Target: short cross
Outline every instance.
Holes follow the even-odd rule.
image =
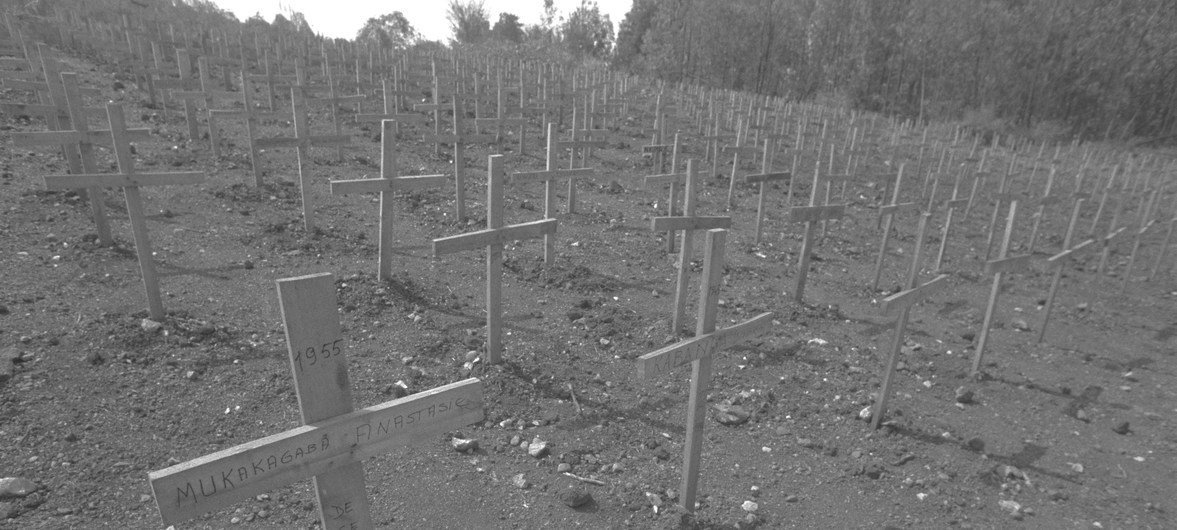
[[[479,422],[484,418],[482,383],[473,378],[359,410],[354,409],[347,368],[346,349],[349,341],[343,340],[335,303],[335,287],[332,275],[326,273],[278,280],[278,289],[289,354],[303,425],[148,474],[150,485],[164,525],[173,525],[287,484],[313,477],[320,518],[323,528],[374,529],[365,490],[363,460],[457,427]]]

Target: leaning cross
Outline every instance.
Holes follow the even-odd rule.
[[[374,528],[365,489],[362,460],[454,428],[478,422],[484,418],[482,381],[472,378],[359,410],[354,410],[347,368],[346,347],[335,306],[335,286],[331,273],[277,280],[289,355],[302,418],[302,426],[149,473],[150,485],[164,525],[173,525],[284,485],[313,476],[320,519],[324,528]]]
[[[291,96],[295,137],[281,137],[259,138],[253,144],[258,149],[295,147],[297,151],[300,189],[301,193],[305,229],[309,232],[314,229],[313,202],[310,186],[311,178],[309,174],[310,156],[310,147],[341,146],[351,142],[351,136],[346,134],[324,135],[311,135],[309,128],[308,117],[302,86],[294,86],[291,90]]]
[[[871,286],[871,291],[876,291],[880,280],[889,242],[891,232],[896,214],[906,210],[914,210],[918,208],[915,202],[898,203],[905,166],[901,164],[899,168],[893,193],[891,203],[879,207],[878,215],[883,221],[883,226],[879,251],[877,258],[873,279]]]
[[[107,104],[107,109],[110,131],[91,131],[87,133],[76,133],[83,137],[90,135],[110,133],[117,162],[120,172],[113,174],[85,174],[44,176],[46,187],[51,190],[87,188],[123,187],[142,278],[148,300],[150,317],[155,320],[163,320],[165,313],[160,294],[158,277],[155,268],[139,187],[165,185],[188,185],[202,183],[205,177],[205,172],[140,173],[135,171],[130,142],[131,136],[126,126],[122,105]],[[37,134],[61,134],[57,133],[35,133]]]
[[[557,219],[548,219],[504,226],[503,221],[503,185],[506,178],[502,155],[491,155],[488,160],[487,229],[433,240],[433,255],[437,256],[485,246],[487,253],[487,362],[493,365],[501,361],[501,335],[502,321],[501,298],[503,247],[506,241],[536,238],[556,233]]]
[[[378,276],[380,281],[391,279],[393,232],[392,228],[393,214],[393,192],[400,190],[408,190],[432,187],[439,187],[447,183],[448,175],[398,176],[397,159],[395,145],[396,120],[383,120],[382,125],[382,137],[380,178],[334,181],[330,183],[332,194],[366,193],[380,192],[380,210]]]
[[[731,227],[731,216],[703,217],[695,215],[697,197],[698,177],[694,159],[687,160],[686,185],[683,216],[654,217],[651,221],[651,229],[656,232],[670,231],[669,239],[673,240],[676,231],[683,231],[683,238],[680,248],[674,307],[671,326],[673,334],[678,334],[683,328],[690,268],[693,251],[694,232],[699,230],[726,229]]]
[[[988,341],[995,310],[1001,289],[1001,284],[1004,273],[1021,271],[1029,267],[1034,255],[1026,254],[1012,257],[1008,256],[1019,201],[1014,197],[1010,202],[1004,235],[997,259],[988,260],[985,265],[985,273],[993,276],[990,294],[987,305],[978,344],[972,362],[971,374],[975,376],[979,375],[983,357]]]
[[[105,130],[91,131],[86,120],[91,109],[83,109],[76,73],[62,73],[61,78],[63,89],[61,96],[69,110],[69,117],[75,129],[74,131],[57,131],[13,134],[14,146],[65,145],[71,173],[83,173],[92,174],[97,172],[93,149],[93,142],[109,140],[110,131]],[[103,193],[100,187],[95,186],[87,191],[99,241],[104,246],[114,245],[109,224],[106,214]],[[150,140],[150,129],[131,129],[126,131],[127,140]],[[56,83],[47,83],[52,88]],[[53,106],[55,114],[58,107]]]
[[[722,229],[707,231],[703,278],[701,283],[696,336],[641,356],[637,361],[638,377],[643,380],[650,380],[688,362],[693,366],[688,405],[684,459],[680,497],[681,506],[689,512],[694,512],[697,491],[707,392],[710,385],[713,358],[716,353],[768,332],[772,324],[772,312],[763,313],[747,321],[716,331],[715,327],[719,290],[722,284],[723,254],[727,231]]]
[[[840,218],[844,216],[846,204],[830,205],[817,205],[816,201],[819,178],[820,164],[815,169],[809,205],[801,207],[791,207],[790,212],[790,221],[794,223],[805,222],[805,232],[799,259],[799,265],[794,295],[794,301],[802,303],[804,293],[815,234],[816,223],[823,220]]]

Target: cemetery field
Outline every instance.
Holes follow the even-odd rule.
[[[375,526],[413,528],[744,528],[1172,528],[1177,461],[1177,250],[1161,255],[1175,212],[1172,153],[1094,144],[1057,146],[978,137],[949,123],[915,128],[878,116],[796,102],[780,108],[781,137],[769,164],[735,139],[713,167],[690,93],[665,87],[666,111],[655,83],[631,79],[617,96],[627,104],[603,116],[575,186],[575,212],[569,212],[568,177],[551,184],[554,209],[545,216],[546,137],[538,114],[525,118],[522,154],[517,127],[506,127],[502,142],[474,141],[465,147],[464,220],[457,214],[452,148],[427,142],[433,121],[401,122],[398,133],[377,121],[357,122],[355,102],[340,103],[343,145],[284,144],[259,150],[260,186],[255,180],[243,119],[223,119],[216,156],[205,137],[191,139],[182,110],[151,107],[128,76],[108,74],[109,66],[63,54],[62,72],[77,72],[88,106],[122,105],[128,129],[150,129],[128,152],[138,173],[203,172],[203,180],[138,187],[163,314],[149,309],[127,201],[118,186],[100,191],[114,245],[101,243],[87,198],[77,190],[48,190],[45,177],[70,173],[58,146],[20,144],[17,135],[46,131],[41,119],[6,111],[0,118],[0,476],[29,479],[35,491],[0,499],[0,528],[163,528],[147,474],[304,425],[292,373],[345,350],[342,377],[358,410],[472,378],[481,380],[483,419],[389,448],[363,461],[365,489]],[[176,525],[180,528],[323,528],[311,480],[296,480]],[[291,358],[277,281],[328,272],[334,294],[314,297],[318,325],[338,316],[340,339]],[[331,181],[381,178],[386,178],[443,174],[440,182],[385,194],[385,254],[381,258],[381,194],[333,191]],[[680,507],[688,434],[700,440],[695,510]],[[300,137],[287,93],[284,116],[258,119],[257,138]],[[710,366],[710,385],[700,389],[701,431],[688,421],[693,360]],[[643,151],[662,112],[669,136],[681,130],[676,164],[667,149]],[[309,135],[336,135],[325,104],[308,103]],[[95,173],[130,173],[105,142],[94,149]],[[718,333],[650,362],[638,359],[699,334]],[[572,136],[570,106],[553,129],[562,141]],[[232,470],[196,487],[234,488]],[[486,229],[530,225],[465,241],[455,237]],[[501,170],[496,199],[488,197],[490,167]],[[684,217],[671,244],[663,217]],[[488,291],[501,295],[501,311],[488,315]],[[873,414],[886,378],[886,414]],[[555,164],[569,168],[569,152],[556,146]],[[646,176],[685,173],[690,158],[698,178]],[[21,90],[4,88],[0,100],[27,98]],[[359,114],[376,112],[380,101],[361,101]],[[746,176],[790,173],[755,185]],[[1050,261],[1090,237],[1095,242]],[[679,194],[669,213],[670,180]],[[110,128],[106,113],[90,129]],[[282,463],[306,454],[273,454]],[[323,509],[328,520],[348,508]],[[240,108],[231,91],[223,105]],[[412,102],[431,101],[425,89]]]

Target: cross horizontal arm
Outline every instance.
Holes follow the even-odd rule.
[[[968,205],[969,199],[967,198],[957,199],[949,200],[944,203],[947,210],[948,209],[959,209],[963,208]]]
[[[840,218],[844,216],[845,207],[844,203],[839,205],[813,206],[808,206],[794,207],[790,209],[790,222],[809,222]]]
[[[779,181],[788,181],[791,177],[791,172],[768,172],[770,173],[751,174],[744,177],[746,183],[753,183]]]
[[[647,189],[657,186],[664,186],[672,184],[684,183],[687,176],[687,173],[669,173],[665,174],[649,175],[644,178],[644,184]]]
[[[718,352],[763,333],[772,325],[773,312],[766,312],[744,322],[704,335],[685,340],[641,356],[637,360],[639,378],[645,380],[656,377],[677,367],[705,357],[709,357]]]
[[[913,202],[906,203],[899,203],[886,205],[879,207],[878,215],[881,217],[898,213],[917,209],[917,204]]]
[[[45,145],[60,145],[78,143],[111,143],[111,132],[107,130],[91,130],[89,131],[48,131],[12,133],[13,145],[23,147]],[[151,140],[150,129],[142,128],[126,129],[126,137],[128,141],[146,141]]]
[[[567,178],[586,177],[595,175],[595,169],[591,168],[577,168],[575,169],[563,169],[513,173],[507,175],[506,184],[522,184],[540,182],[544,182]]]
[[[451,178],[446,175],[439,174],[437,175],[409,176],[386,179],[382,178],[377,178],[346,180],[336,180],[330,182],[331,194],[344,194],[409,190],[436,187],[446,184]]]
[[[203,183],[206,176],[204,172],[195,171],[193,172],[139,173],[127,174],[86,174],[64,175],[51,175],[43,177],[48,190],[60,190],[93,187],[138,187],[162,185],[187,185]]]
[[[909,307],[933,294],[942,290],[948,286],[948,279],[949,275],[941,274],[935,278],[917,287],[896,293],[883,299],[881,303],[882,310],[885,317],[889,317],[896,316],[901,310]]]
[[[731,227],[732,221],[730,216],[702,216],[684,217],[676,216],[674,217],[656,217],[651,219],[651,227],[652,231],[658,232],[678,230],[706,230],[719,228],[726,229]]]
[[[1095,239],[1088,239],[1076,245],[1069,249],[1065,250],[1047,258],[1046,261],[1048,268],[1056,268],[1062,265],[1069,259],[1076,257],[1079,253],[1095,243]]]
[[[557,225],[557,219],[546,219],[542,220],[524,223],[441,238],[433,240],[433,256],[438,256],[455,252],[504,243],[505,241],[519,239],[531,239],[555,233]]]
[[[259,149],[299,147],[304,141],[308,145],[314,147],[331,147],[345,145],[351,143],[351,135],[342,134],[340,135],[329,135],[311,136],[306,138],[288,137],[282,137],[260,138],[254,140],[254,146]]]
[[[1002,259],[990,260],[985,263],[985,274],[989,275],[998,273],[1018,271],[1027,268],[1033,259],[1033,255],[1028,254],[1024,255],[1004,258]]]
[[[475,377],[414,395],[359,410],[321,422],[307,425],[233,447],[187,462],[149,473],[149,481],[165,525],[177,523],[278,487],[385,452],[392,447],[421,439],[426,436],[480,421],[484,417],[482,382]]]
[[[577,148],[586,147],[603,148],[607,147],[607,142],[602,140],[575,140],[571,141],[559,141],[555,142],[557,148]]]
[[[379,122],[388,119],[395,120],[401,123],[418,122],[423,122],[427,121],[427,117],[422,114],[413,114],[392,113],[388,114],[357,114],[354,118],[356,122]]]

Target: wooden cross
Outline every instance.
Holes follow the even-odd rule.
[[[680,333],[684,325],[685,311],[691,259],[693,255],[693,240],[694,232],[699,230],[726,229],[731,228],[731,216],[711,217],[696,216],[698,177],[694,160],[690,158],[687,162],[686,185],[683,216],[655,217],[651,219],[651,230],[658,232],[665,231],[670,233],[669,238],[673,239],[676,231],[682,231],[683,235],[679,254],[677,279],[671,327],[674,334]]]
[[[794,300],[799,303],[803,302],[803,297],[815,235],[816,223],[829,219],[836,219],[844,217],[846,204],[828,205],[816,205],[817,191],[820,180],[820,164],[815,168],[810,199],[808,206],[790,208],[790,223],[805,222],[805,231],[799,259],[799,265],[794,294]]]
[[[985,267],[985,273],[993,276],[992,286],[985,313],[978,345],[974,355],[971,372],[974,376],[979,375],[983,357],[987,344],[997,302],[1000,293],[1002,277],[1005,272],[1017,272],[1028,268],[1033,258],[1032,254],[1026,254],[1012,257],[1008,256],[1019,201],[1015,198],[1010,202],[1004,235],[997,259],[987,261]]]
[[[212,142],[213,157],[219,156],[219,119],[224,118],[244,118],[252,173],[254,178],[253,186],[262,186],[261,170],[258,162],[259,148],[256,144],[257,139],[257,123],[259,119],[273,119],[279,117],[279,113],[271,112],[260,112],[254,108],[253,95],[253,86],[250,77],[242,70],[242,85],[243,109],[209,109],[208,118],[210,131],[218,131],[209,137],[217,139]]]
[[[647,176],[644,180],[645,187],[649,189],[655,185],[669,185],[669,195],[667,203],[667,216],[674,216],[678,197],[679,188],[683,180],[687,177],[687,173],[678,173],[678,158],[680,134],[675,132],[674,144],[670,144],[672,151],[670,172]],[[674,252],[675,246],[675,238],[673,233],[667,233],[667,252]],[[662,154],[659,149],[657,156],[656,172],[662,170]],[[643,146],[643,153],[653,151],[647,148],[655,147],[661,148],[667,146]]]
[[[549,234],[554,234],[557,227],[557,219],[549,219],[505,226],[503,222],[503,187],[506,176],[502,155],[491,155],[488,160],[487,229],[433,240],[433,253],[435,257],[445,254],[482,247],[487,250],[487,363],[494,364],[500,362],[502,347],[501,341],[502,313],[501,306],[502,256],[504,243],[508,241],[537,238]]]
[[[277,280],[291,368],[299,402],[303,426],[229,448],[148,474],[149,482],[164,525],[172,525],[233,504],[281,486],[313,477],[322,528],[341,529],[374,528],[365,489],[363,460],[407,444],[419,442],[444,431],[482,421],[484,417],[482,383],[476,377],[355,411],[347,369],[346,350],[349,342],[343,338],[335,303],[335,286],[331,273]]]
[[[507,117],[507,113],[504,93],[507,89],[502,84],[501,69],[498,74],[497,101],[497,109],[496,116],[492,118],[476,118],[475,123],[479,125],[488,124],[493,125],[495,129],[495,142],[501,144],[503,141],[505,128],[518,126],[519,131],[519,146],[518,150],[519,154],[523,154],[525,147],[525,132],[526,120],[523,116],[515,117]]]
[[[693,513],[695,509],[706,406],[706,394],[710,386],[713,360],[716,354],[738,344],[767,333],[772,325],[773,313],[767,312],[741,323],[716,331],[717,306],[722,279],[726,230],[715,229],[707,231],[703,275],[700,287],[700,298],[695,337],[688,339],[641,356],[637,361],[637,375],[640,380],[649,381],[682,365],[691,363],[692,369],[686,427],[686,442],[684,446],[684,465],[680,490],[680,504],[687,511]]]
[[[424,140],[428,142],[433,142],[438,148],[443,144],[451,144],[453,148],[453,159],[455,180],[456,218],[460,222],[466,219],[465,202],[465,170],[466,164],[464,150],[467,143],[488,143],[494,140],[493,135],[481,134],[468,134],[463,131],[463,120],[464,116],[460,98],[452,98],[453,114],[452,121],[453,125],[451,134],[431,135],[425,135]]]
[[[870,290],[877,291],[886,255],[895,215],[903,211],[914,210],[918,208],[915,202],[898,203],[905,166],[900,164],[892,197],[891,204],[879,206],[878,217],[883,220],[883,230],[873,278]]]
[[[755,145],[747,146],[743,146],[742,143],[746,135],[743,124],[743,116],[741,116],[737,122],[737,134],[734,146],[726,146],[722,148],[722,153],[726,154],[730,153],[733,154],[733,158],[729,188],[727,196],[727,204],[729,208],[734,207],[734,192],[736,179],[736,175],[739,165],[741,154],[753,157],[759,152]]]
[[[1166,235],[1163,240],[1158,251],[1157,257],[1151,270],[1148,279],[1150,282],[1154,279],[1160,270],[1161,265],[1165,263],[1165,258],[1169,247],[1173,237],[1174,232],[1177,227],[1177,215],[1168,221],[1168,227],[1166,231]]]
[[[946,211],[945,223],[941,232],[941,242],[933,268],[937,272],[942,271],[943,259],[945,255],[952,225],[955,211],[967,206],[968,198],[962,198],[958,197],[960,184],[965,170],[962,165],[954,181],[952,197],[943,203]]]
[[[295,133],[295,137],[281,137],[259,138],[253,144],[259,149],[296,147],[298,159],[299,182],[303,208],[304,228],[310,233],[314,228],[313,196],[311,189],[311,179],[309,174],[310,147],[321,147],[338,146],[350,143],[352,136],[343,134],[329,135],[314,135],[310,133],[306,106],[302,86],[293,86],[291,90],[291,95]]]
[[[177,50],[177,62],[181,78],[177,80],[163,80],[156,84],[162,89],[183,89],[170,91],[170,96],[182,101],[188,127],[189,139],[195,143],[200,140],[197,112],[194,104],[194,100],[203,100],[205,104],[205,109],[212,109],[212,99],[213,95],[208,72],[209,68],[206,56],[198,59],[198,88],[194,89],[193,84],[190,79],[192,74],[191,69],[191,60],[187,50]],[[210,142],[215,133],[210,132]]]
[[[571,139],[566,141],[557,141],[555,146],[559,149],[571,149],[571,154],[569,164],[569,169],[577,169],[577,150],[595,147],[602,148],[606,146],[605,141],[598,138],[593,138],[594,131],[590,130],[577,130],[576,114],[574,109],[572,124]],[[568,213],[576,213],[576,179],[569,179],[567,189]],[[582,156],[582,168],[585,160]]]
[[[766,215],[766,204],[767,188],[770,183],[783,181],[788,183],[789,188],[786,197],[786,205],[792,202],[792,178],[793,172],[775,172],[771,171],[770,139],[766,139],[764,148],[761,173],[745,175],[744,179],[746,183],[759,183],[757,206],[757,212],[754,230],[754,244],[759,245],[761,238],[763,221]],[[794,167],[798,159],[794,157]]]
[[[1160,195],[1162,188],[1157,186],[1149,196],[1148,202],[1142,205],[1138,221],[1138,228],[1133,229],[1133,245],[1123,274],[1122,283],[1122,290],[1126,288],[1131,276],[1135,264],[1136,258],[1144,237],[1147,233],[1155,224],[1157,220],[1152,218],[1152,212]]]
[[[165,316],[149,238],[139,188],[144,186],[201,184],[205,177],[204,172],[141,173],[135,170],[130,143],[133,135],[127,130],[122,105],[106,104],[110,131],[65,131],[92,143],[92,138],[109,132],[120,173],[111,174],[85,173],[81,174],[44,176],[47,189],[54,190],[89,188],[123,187],[142,277],[149,305],[149,315],[154,320],[162,320]],[[46,135],[55,133],[28,133]]]
[[[378,277],[380,281],[391,280],[393,235],[392,223],[393,219],[393,193],[397,191],[436,187],[446,184],[449,179],[446,175],[399,176],[395,144],[396,121],[392,120],[383,120],[382,126],[381,166],[379,178],[350,180],[330,181],[331,194],[367,193],[380,192],[379,252],[378,263]]]
[[[920,285],[916,284],[921,263],[920,259],[928,221],[932,213],[925,212],[921,215],[911,264],[905,290],[889,296],[882,301],[882,309],[884,318],[897,317],[894,339],[885,370],[882,386],[872,414],[872,428],[878,428],[886,412],[887,403],[892,392],[891,388],[900,350],[904,342],[909,313],[911,306],[925,299],[932,294],[941,290],[948,285],[948,275],[941,274],[929,282]]]
[[[1054,300],[1062,278],[1063,266],[1071,259],[1077,257],[1078,253],[1095,243],[1095,239],[1089,239],[1072,247],[1073,239],[1076,231],[1076,227],[1085,199],[1079,198],[1074,204],[1070,222],[1065,235],[1062,247],[1062,251],[1046,259],[1047,269],[1053,269],[1053,274],[1051,284],[1044,308],[1043,319],[1036,341],[1040,344],[1044,339],[1045,333],[1051,316]]]
[[[381,122],[385,120],[394,120],[396,128],[395,132],[400,133],[399,127],[401,123],[418,123],[426,121],[426,116],[416,113],[400,113],[397,108],[396,103],[397,97],[392,85],[389,80],[386,78],[382,80],[383,112],[379,113],[360,113],[355,115],[354,119],[357,123],[370,122]]]
[[[507,184],[518,184],[540,182],[544,182],[544,217],[550,219],[555,217],[555,190],[553,186],[556,180],[581,178],[594,176],[596,172],[593,168],[556,169],[557,163],[556,154],[558,150],[554,123],[547,123],[547,143],[546,166],[545,171],[517,172],[507,176]],[[555,254],[553,234],[544,234],[544,259],[547,264],[553,263]]]
[[[1010,179],[1014,165],[1017,157],[1011,155],[1009,164],[1000,182],[999,188],[990,222],[988,226],[987,233],[986,246],[984,258],[986,260],[990,259],[993,241],[995,236],[997,223],[1003,202],[1004,202],[1017,195],[1010,192]]]

